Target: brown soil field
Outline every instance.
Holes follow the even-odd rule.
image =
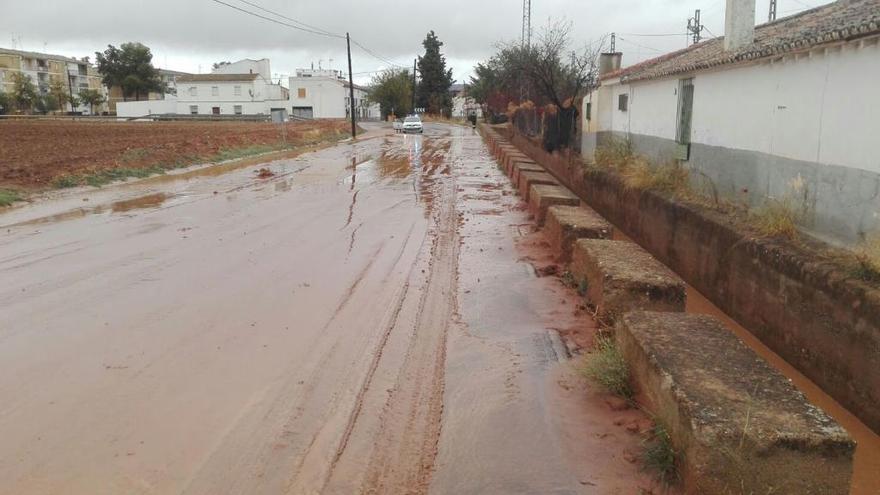
[[[230,158],[247,154],[283,148],[282,128],[279,124],[252,122],[105,122],[63,121],[0,121],[0,186],[24,189],[43,189],[57,185],[60,178],[88,175],[115,169],[143,169],[160,167],[166,169]],[[297,146],[338,139],[348,134],[348,122],[340,120],[285,123],[287,146]]]

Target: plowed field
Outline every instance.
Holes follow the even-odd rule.
[[[224,157],[221,153],[244,149],[255,151],[268,151],[282,146],[284,138],[280,124],[247,122],[92,122],[70,121],[2,121],[0,125],[0,186],[34,189],[52,187],[60,177],[91,174],[114,168],[138,169],[158,166],[168,168],[209,161]],[[286,123],[286,143],[291,144],[305,144],[340,137],[348,132],[347,121],[327,121]]]

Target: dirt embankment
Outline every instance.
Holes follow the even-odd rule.
[[[319,121],[288,123],[282,128],[279,124],[247,122],[93,122],[71,121],[0,121],[0,186],[23,189],[40,189],[62,185],[66,178],[83,177],[114,170],[167,169],[203,162],[233,158],[249,154],[338,138],[348,133],[348,121]]]

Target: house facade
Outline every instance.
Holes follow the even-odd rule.
[[[68,94],[77,95],[82,89],[90,89],[97,90],[107,97],[107,92],[102,83],[100,75],[87,58],[79,59],[57,55],[0,48],[0,92],[9,93],[12,89],[12,73],[21,73],[30,78],[40,95],[47,95],[52,84],[59,81]],[[91,111],[88,105],[80,105],[74,108],[68,103],[63,111],[75,111],[87,114]],[[106,111],[106,105],[100,105],[95,112]]]
[[[176,95],[165,95],[164,100],[157,100],[121,102],[117,103],[117,115],[124,118],[139,117],[154,114],[171,114],[207,116],[216,115],[224,116],[269,115],[275,110],[285,110],[289,96],[287,89],[268,78],[270,67],[267,59],[257,61],[247,60],[222,65],[209,74],[179,74],[174,77],[174,88]]]
[[[758,207],[769,198],[787,199],[805,214],[804,228],[825,239],[841,243],[855,243],[880,230],[880,156],[874,148],[880,125],[874,115],[880,106],[880,13],[877,0],[842,0],[755,28],[755,0],[727,0],[725,35],[624,69],[615,70],[617,54],[605,54],[602,66],[609,68],[601,77],[601,86],[584,99],[582,153],[589,158],[597,148],[616,140],[626,140],[634,151],[659,161],[678,160],[691,170],[691,180],[701,187],[710,187],[726,197]]]
[[[166,89],[164,91],[150,92],[142,97],[142,100],[159,101],[169,98],[173,100],[176,95],[176,87],[177,79],[181,76],[192,74],[164,69],[157,69],[161,81]],[[108,89],[107,103],[110,113],[117,113],[117,104],[121,102],[128,102],[131,97],[126,98],[123,93],[122,88],[118,86],[113,86]],[[160,104],[153,104],[153,106],[163,106]],[[141,105],[145,107],[151,105]],[[166,104],[164,108],[169,106]]]
[[[292,117],[309,118],[350,118],[350,87],[348,82],[340,71],[323,69],[297,69],[295,75],[289,79],[289,95],[288,109]],[[381,115],[379,105],[368,101],[368,89],[358,85],[354,85],[354,93],[356,116],[360,120],[379,119]]]

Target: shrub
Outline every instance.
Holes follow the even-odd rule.
[[[751,222],[762,235],[769,236],[779,236],[795,240],[798,236],[797,224],[802,219],[803,215],[798,209],[790,196],[786,196],[780,199],[769,198],[764,205],[755,210],[749,215]]]
[[[583,372],[588,378],[608,392],[627,399],[632,399],[634,394],[633,390],[630,384],[630,376],[628,367],[624,359],[612,337],[605,335],[600,335],[597,339],[593,350],[587,354]]]

